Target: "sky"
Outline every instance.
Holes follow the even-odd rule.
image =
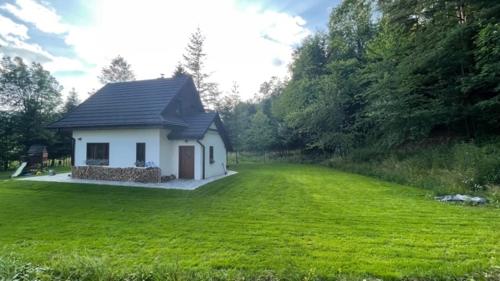
[[[169,77],[182,57],[190,35],[199,27],[205,36],[206,71],[211,73],[211,81],[219,83],[221,90],[228,92],[234,82],[238,83],[242,99],[250,99],[258,90],[260,84],[274,76],[285,78],[288,74],[288,66],[291,61],[293,51],[306,36],[326,29],[329,13],[341,0],[316,0],[312,1],[298,0],[264,0],[260,1],[236,0],[199,1],[189,0],[174,1],[132,0],[0,0],[0,56],[19,56],[26,60],[39,62],[54,75],[64,88],[64,96],[74,87],[82,100],[88,97],[88,92],[102,87],[97,78],[102,68],[110,63],[112,58],[121,55],[130,63],[138,80],[157,78],[162,74]]]

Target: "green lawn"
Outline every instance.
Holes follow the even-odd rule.
[[[429,191],[385,182],[362,176],[336,171],[321,166],[284,164],[244,165],[238,168],[238,174],[205,186],[195,191],[166,190],[16,181],[0,181],[0,256],[15,256],[24,261],[43,265],[64,266],[64,262],[77,256],[92,257],[115,271],[126,272],[140,265],[147,267],[160,264],[173,264],[182,269],[251,272],[273,271],[278,275],[293,272],[329,277],[343,275],[359,278],[369,276],[389,278],[462,276],[470,273],[486,271],[499,264],[500,252],[500,209],[491,207],[477,207],[445,204],[433,201]]]

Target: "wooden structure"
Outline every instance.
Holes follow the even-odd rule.
[[[48,158],[48,153],[46,147],[47,146],[39,145],[31,145],[29,149],[28,148],[27,157],[28,167],[30,168],[43,167],[46,162],[47,164]]]

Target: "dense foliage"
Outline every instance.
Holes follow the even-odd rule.
[[[267,95],[259,101],[235,106],[233,115],[243,110],[247,116],[246,126],[229,129],[244,131],[233,133],[233,140],[239,144],[238,135],[247,135],[245,150],[279,150],[295,148],[345,155],[354,149],[370,146],[391,148],[432,139],[474,139],[500,134],[500,22],[500,3],[484,0],[426,1],[388,1],[346,0],[332,11],[327,32],[315,34],[306,39],[294,54],[294,59],[290,67],[291,77],[285,84],[280,85],[278,95]],[[261,131],[251,124],[263,123]],[[272,136],[264,139],[268,132],[272,132]]]
[[[27,64],[19,57],[14,58],[4,57],[0,66],[0,100],[2,107],[0,113],[0,161],[4,169],[8,168],[9,161],[21,159],[31,144],[42,144],[54,147],[55,157],[59,152],[69,155],[64,149],[68,150],[68,146],[61,146],[61,136],[50,131],[45,128],[47,124],[59,117],[59,113],[55,110],[61,102],[61,93],[62,88],[51,74],[38,63]]]
[[[118,82],[135,81],[135,75],[131,68],[131,66],[122,56],[118,56],[113,58],[109,66],[102,68],[100,77],[98,76],[99,81],[103,84]]]

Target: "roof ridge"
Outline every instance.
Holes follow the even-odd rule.
[[[125,81],[115,82],[111,82],[105,84],[107,85],[114,85],[131,83],[146,82],[152,81],[171,80],[183,79],[185,80],[190,76],[188,75],[181,75],[183,76],[164,77],[154,78],[138,80]]]

